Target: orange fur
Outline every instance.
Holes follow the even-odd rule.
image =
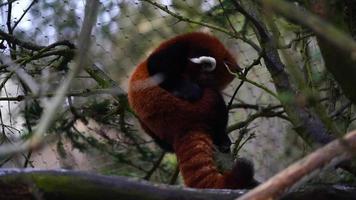
[[[201,99],[195,102],[184,101],[174,96],[165,90],[159,87],[142,88],[134,86],[134,83],[149,78],[145,61],[139,65],[131,76],[129,93],[129,101],[131,106],[135,111],[139,118],[149,130],[153,132],[161,139],[172,145],[176,137],[194,128],[206,129],[206,121],[214,122],[215,111],[216,111],[215,107],[217,103],[216,100],[218,94],[215,91],[206,89]]]
[[[176,140],[174,146],[175,152],[177,156],[181,173],[184,178],[185,184],[190,187],[199,188],[214,188],[218,189],[227,188],[231,189],[244,188],[248,187],[252,184],[251,180],[248,180],[250,175],[246,174],[246,178],[239,169],[236,169],[242,165],[243,168],[244,163],[237,163],[234,172],[227,171],[229,172],[220,173],[215,164],[213,157],[213,146],[211,138],[208,134],[198,131],[192,131],[184,136]]]
[[[213,80],[214,85],[203,88],[203,92],[201,98],[193,102],[184,100],[175,96],[170,92],[162,88],[158,85],[145,85],[151,77],[148,70],[148,63],[147,59],[137,66],[130,79],[128,96],[130,105],[136,113],[143,127],[147,133],[160,142],[172,147],[177,156],[182,174],[186,185],[190,187],[203,188],[241,188],[248,187],[253,177],[253,171],[245,164],[235,166],[232,172],[228,172],[223,174],[218,171],[213,160],[213,144],[216,134],[211,127],[223,117],[227,114],[226,106],[220,92],[226,85],[232,81],[233,77],[224,66],[223,61],[228,61],[230,64],[230,70],[236,71],[237,64],[230,53],[225,48],[215,37],[202,33],[191,33],[178,36],[161,44],[151,55],[161,51],[173,44],[180,43],[188,44],[187,54],[194,54],[196,50],[203,49],[216,59],[217,65],[215,71],[210,74],[207,80]],[[194,69],[193,65],[188,64],[184,73],[190,75]],[[241,169],[248,172],[246,176],[239,171]],[[175,63],[170,66],[164,67],[174,67]]]

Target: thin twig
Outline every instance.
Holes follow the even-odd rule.
[[[2,112],[0,108],[0,121],[1,125],[2,135],[3,138],[0,139],[2,139],[1,142],[2,143],[7,140],[8,140],[5,130],[5,125],[3,121]]]
[[[29,134],[31,134],[33,133],[32,126],[30,122],[29,109],[29,101],[27,101],[25,102],[24,117],[26,126]],[[25,168],[29,165],[27,164],[31,164],[30,159],[32,155],[32,151],[31,148],[28,152],[27,156],[25,157],[25,161],[23,167]],[[22,84],[24,92],[24,95],[28,95],[29,91],[28,87],[27,87],[23,81],[20,81],[21,85]],[[36,103],[38,102],[34,101],[35,104],[38,104]]]
[[[115,88],[108,88],[106,89],[89,89],[82,91],[72,91],[67,93],[66,96],[69,97],[87,97],[93,95],[105,94],[117,96],[115,95],[122,95],[121,91],[120,91]],[[31,94],[27,95],[23,95],[4,97],[0,97],[0,101],[21,101],[29,99],[33,99],[46,98],[55,96],[55,93],[50,93],[46,94],[36,95]]]
[[[277,47],[280,49],[286,49],[291,48],[293,44],[306,39],[311,37],[314,36],[314,33],[308,33],[304,35],[299,35],[295,38],[290,41],[289,43],[282,46]]]
[[[290,120],[287,116],[283,115],[286,112],[282,111],[277,111],[267,110],[263,111],[262,109],[262,111],[255,113],[249,116],[245,121],[239,122],[235,124],[231,125],[227,128],[227,133],[229,133],[235,130],[243,128],[248,126],[250,123],[258,118],[263,117],[269,117],[267,118],[277,117],[283,119],[287,121],[291,121]]]
[[[101,150],[103,152],[115,158],[120,161],[120,162],[139,170],[145,173],[147,173],[147,170],[143,167],[134,163],[130,160],[128,159],[124,156],[119,153],[115,152],[112,148],[108,148],[107,145],[104,144],[99,141],[95,141],[94,143],[95,138],[94,140],[93,138],[84,136],[74,125],[75,120],[72,120],[71,124],[70,122],[69,124],[74,131],[76,132],[78,137],[84,140],[87,144],[91,145],[91,146]]]
[[[235,147],[233,152],[234,152],[233,156],[236,157],[238,156],[238,154],[242,148],[247,142],[255,138],[256,136],[254,132],[250,134],[249,134],[247,138],[246,139],[242,141],[243,138],[242,137],[240,142],[235,144]]]
[[[166,153],[167,152],[163,151],[158,158],[156,162],[154,162],[152,167],[147,173],[143,179],[145,180],[149,180],[155,171],[157,170],[161,163],[163,159],[166,154]]]
[[[179,175],[180,169],[179,171],[179,166],[178,163],[175,167],[174,173],[172,175],[169,182],[170,185],[175,185]]]
[[[33,5],[39,1],[37,0],[33,0],[32,2],[28,7],[23,13],[19,19],[19,20],[15,22],[14,26],[12,28],[11,32],[13,32],[16,27],[20,22]]]
[[[226,69],[232,74],[239,78],[241,80],[249,83],[263,90],[272,96],[279,100],[279,96],[276,94],[271,90],[265,86],[249,79],[242,74],[243,75],[233,72],[227,67]]]
[[[1,167],[8,162],[14,157],[12,156],[13,155],[9,156],[5,159],[1,161],[3,162],[0,163],[0,167]]]
[[[62,45],[67,46],[72,49],[73,47],[74,49],[74,44],[66,40],[56,42],[47,46],[43,46],[35,44],[21,40],[1,30],[0,29],[0,33],[1,39],[5,39],[7,41],[11,43],[17,44],[17,45],[29,50],[38,51],[45,49],[46,50],[54,48],[57,46],[61,46]]]
[[[19,0],[8,0],[8,1],[0,4],[0,7],[10,4],[13,4],[11,3],[15,2]]]
[[[12,13],[12,2],[9,2],[8,4],[7,17],[7,21],[6,23],[9,34],[12,35],[12,30],[11,25],[12,15],[11,17]]]
[[[196,21],[190,18],[186,17],[183,16],[168,9],[168,7],[160,4],[154,1],[150,0],[140,0],[146,2],[160,9],[168,14],[173,17],[179,20],[179,21],[183,21],[192,24],[194,24],[212,29],[226,34],[234,38],[239,39],[245,42],[251,46],[257,51],[259,52],[260,50],[258,46],[253,41],[246,38],[247,37],[241,36],[237,31],[237,36],[235,33],[221,27],[199,21]]]
[[[0,84],[0,90],[2,90],[9,79],[13,76],[15,72],[13,71],[9,73],[8,73],[6,77],[4,79]]]
[[[347,102],[342,106],[341,105],[340,109],[336,110],[335,112],[331,113],[330,117],[332,118],[336,117],[342,113],[345,109],[349,108],[352,104],[353,103],[349,101]]]
[[[12,116],[13,114],[11,108],[11,104],[8,100],[7,105],[8,113],[8,117],[10,125],[11,126],[13,126],[13,116]],[[8,93],[6,89],[6,87],[3,87],[4,92],[7,97],[8,97]]]
[[[86,116],[84,116],[78,112],[77,111],[73,105],[72,101],[72,97],[71,96],[67,96],[67,100],[69,107],[69,109],[73,115],[75,119],[80,119],[84,124],[88,124],[88,120],[84,117]]]
[[[281,105],[279,105],[263,106],[255,104],[242,103],[238,103],[236,104],[232,104],[231,108],[229,109],[250,109],[257,110],[270,109],[274,109],[283,108],[283,106]]]
[[[225,9],[221,0],[219,0],[219,2],[220,6],[223,11],[223,15],[224,15],[226,19],[229,24],[229,25],[233,31],[234,31],[235,35],[239,35],[238,31],[236,30],[231,21],[229,17],[226,13]]]
[[[239,84],[235,90],[229,102],[227,107],[229,111],[229,109],[230,109],[233,102],[237,93],[242,86],[245,81],[246,77],[247,76],[249,71],[255,66],[261,63],[260,62],[260,61],[262,57],[262,54],[260,54],[258,58],[254,60],[252,64],[245,68],[245,69],[242,74],[242,75],[239,76],[244,77]]]
[[[57,94],[49,103],[45,105],[43,113],[36,128],[33,135],[29,139],[24,142],[20,144],[12,145],[4,145],[0,147],[0,155],[2,155],[20,152],[28,149],[33,148],[41,144],[44,139],[44,135],[52,123],[54,118],[58,112],[58,107],[62,104],[68,90],[71,84],[80,71],[87,65],[88,56],[88,52],[90,44],[90,40],[91,30],[93,26],[96,21],[97,11],[99,7],[99,1],[95,0],[87,0],[85,11],[85,15],[84,19],[83,26],[79,35],[79,47],[77,60],[77,64],[69,73],[62,85],[57,89],[56,94]]]
[[[30,149],[25,157],[25,161],[23,167],[26,168],[30,163],[31,165],[31,161],[30,161],[32,154],[33,151],[31,150]]]

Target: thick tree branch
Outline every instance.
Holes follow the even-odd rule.
[[[356,150],[356,131],[354,131],[349,133],[341,139],[337,139],[325,146],[319,149],[297,162],[291,165],[286,169],[280,172],[276,175],[264,183],[249,192],[238,199],[239,200],[248,200],[252,199],[257,200],[276,199],[282,195],[289,188],[290,188],[302,179],[316,170],[330,165],[334,166],[343,161],[351,158],[355,156]]]
[[[40,195],[46,199],[57,200],[65,199],[70,200],[82,199],[91,200],[103,199],[107,200],[128,199],[153,200],[164,200],[168,199],[173,200],[199,200],[203,199],[210,200],[233,200],[244,192],[240,190],[232,190],[192,189],[163,185],[158,185],[143,181],[134,180],[123,177],[113,177],[97,175],[81,172],[61,170],[38,170],[0,169],[0,199],[14,199],[19,196],[27,196],[33,199],[35,195]]]
[[[38,51],[46,51],[54,48],[58,46],[66,46],[70,48],[70,49],[74,49],[76,47],[71,42],[67,40],[59,41],[53,43],[47,46],[43,46],[28,42],[22,40],[17,38],[16,37],[5,32],[1,30],[0,31],[0,38],[5,40],[11,43],[13,43],[21,47],[29,50]]]
[[[42,46],[38,45],[28,42],[23,41],[17,38],[12,35],[8,34],[5,32],[1,30],[0,31],[0,39],[3,39],[11,43],[14,43],[22,47],[30,50],[34,50],[38,51],[45,48],[47,46]]]
[[[356,90],[354,86],[356,83],[356,66],[355,68],[356,60],[356,43],[350,34],[346,33],[351,31],[347,29],[344,21],[339,19],[343,17],[334,17],[337,16],[342,16],[344,12],[343,8],[338,8],[334,4],[343,4],[342,0],[332,2],[325,0],[319,0],[309,1],[310,6],[312,11],[320,15],[323,19],[293,4],[284,1],[276,0],[264,0],[266,7],[301,25],[306,27],[313,31],[317,35],[318,43],[324,59],[326,67],[340,85],[346,96],[356,105]]]
[[[339,29],[316,16],[306,11],[302,11],[300,7],[299,7],[294,4],[288,3],[284,1],[278,0],[264,0],[265,5],[270,9],[282,15],[287,18],[292,20],[310,29],[318,35],[328,41],[332,43],[336,48],[343,49],[349,52],[349,56],[353,56],[356,52],[356,43],[351,37],[344,33]]]
[[[264,50],[263,58],[266,66],[271,75],[277,91],[279,95],[286,95],[292,97],[286,100],[280,99],[283,106],[288,116],[299,135],[303,137],[305,141],[309,142],[309,144],[317,144],[322,145],[329,142],[333,139],[328,133],[328,131],[318,116],[316,115],[307,108],[300,105],[294,100],[298,98],[298,93],[291,83],[288,75],[285,70],[285,67],[281,60],[275,44],[276,39],[272,37],[267,28],[262,21],[259,12],[252,1],[243,0],[239,1],[235,0],[234,3],[236,10],[240,12],[251,21],[255,28],[256,33],[258,36],[260,43]]]

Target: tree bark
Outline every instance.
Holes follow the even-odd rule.
[[[119,199],[126,200],[168,200],[200,200],[204,199],[209,200],[231,200],[236,198],[243,194],[244,190],[225,190],[203,189],[195,189],[183,188],[175,186],[159,185],[147,182],[130,179],[126,177],[118,177],[97,175],[83,172],[60,170],[44,170],[22,169],[0,169],[0,199],[13,200],[79,200],[77,199],[94,200],[102,199],[109,200],[115,200]]]
[[[257,187],[241,197],[237,200],[248,200],[252,199],[254,200],[275,199],[279,198],[286,191],[301,180],[302,178],[306,177],[316,170],[330,165],[334,166],[345,160],[352,158],[355,154],[356,150],[356,131],[354,131],[349,133],[344,137],[340,139],[337,139],[312,153],[299,161],[291,165],[287,168]]]

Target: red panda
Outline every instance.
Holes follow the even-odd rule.
[[[130,78],[128,96],[130,105],[137,115],[142,127],[163,149],[175,152],[184,181],[187,186],[197,188],[247,188],[255,185],[254,175],[252,164],[244,160],[239,160],[235,163],[235,167],[229,172],[219,172],[214,162],[213,154],[215,145],[222,151],[228,151],[231,143],[226,132],[228,116],[228,111],[221,92],[234,78],[230,71],[236,72],[240,69],[232,55],[217,38],[205,33],[195,32],[177,36],[162,43],[151,53],[147,59],[137,66]]]

